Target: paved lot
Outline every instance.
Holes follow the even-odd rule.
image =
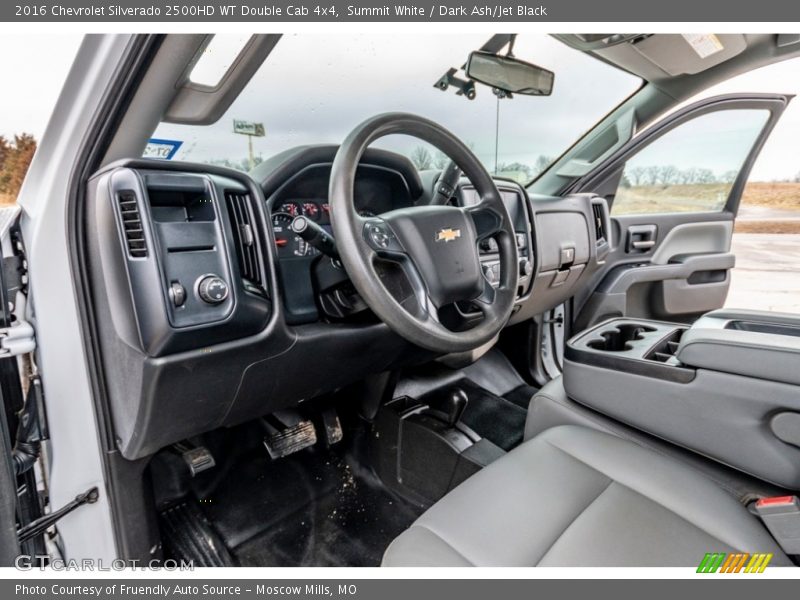
[[[731,250],[736,254],[736,267],[733,272],[731,287],[725,306],[732,308],[745,308],[783,312],[800,313],[800,234],[734,234]]]
[[[800,211],[796,210],[785,209],[761,206],[744,205],[739,208],[737,218],[737,222],[744,221],[770,221],[781,220],[796,221],[800,220]]]

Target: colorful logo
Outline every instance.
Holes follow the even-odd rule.
[[[438,242],[445,242],[445,243],[453,241],[461,237],[461,229],[445,228],[436,233],[435,241]]]
[[[706,553],[703,559],[697,569],[696,573],[763,573],[773,557],[773,553],[758,553],[754,554],[744,553]]]

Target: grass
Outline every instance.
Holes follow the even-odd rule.
[[[800,234],[800,221],[774,220],[760,220],[758,221],[736,221],[734,229],[734,233],[755,233],[778,234]]]
[[[800,217],[800,183],[791,183],[777,182],[773,183],[765,182],[752,182],[747,184],[741,203],[742,205],[753,206],[760,206],[780,209],[798,211]]]
[[[714,183],[704,184],[637,186],[620,189],[615,200],[614,214],[641,214],[719,210],[727,198],[731,184]],[[741,202],[741,206],[754,207],[794,212],[800,220],[800,183],[771,182],[752,182],[747,184]],[[763,219],[737,219],[735,230],[738,233],[756,233],[793,234],[800,233],[800,221],[767,218]]]

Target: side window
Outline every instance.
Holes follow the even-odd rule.
[[[634,156],[626,163],[621,181],[612,205],[612,214],[619,215],[662,213],[719,211],[723,209],[732,187],[755,141],[769,118],[769,112],[762,109],[738,109],[718,111],[699,116],[676,127],[655,140]]]

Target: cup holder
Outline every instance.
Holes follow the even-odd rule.
[[[633,349],[632,342],[644,339],[644,334],[657,330],[652,327],[636,324],[622,324],[608,330],[600,332],[601,339],[594,339],[588,342],[587,346],[596,350],[611,352],[620,352]]]

